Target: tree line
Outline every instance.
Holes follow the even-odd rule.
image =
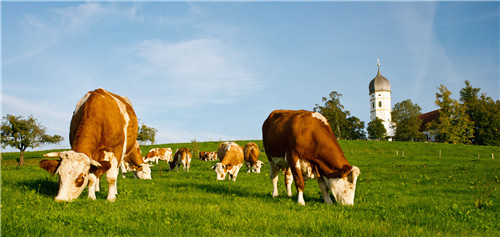
[[[439,117],[422,128],[421,107],[408,99],[395,104],[391,113],[392,119],[392,125],[395,131],[393,139],[397,141],[425,141],[425,136],[421,130],[428,131],[436,137],[437,141],[445,143],[485,145],[500,146],[500,100],[495,101],[484,93],[479,94],[481,88],[474,88],[469,81],[465,81],[465,87],[460,90],[460,99],[456,100],[451,98],[451,93],[445,86],[441,85],[437,89],[435,104],[439,107]],[[315,104],[314,111],[321,113],[329,122],[335,135],[339,139],[345,139],[362,140],[367,138],[376,140],[387,139],[387,132],[381,119],[377,118],[369,122],[365,131],[365,123],[355,116],[351,116],[349,111],[344,108],[340,101],[341,94],[335,91],[330,93],[329,98],[323,97],[322,101],[324,105]]]

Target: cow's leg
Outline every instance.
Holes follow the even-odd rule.
[[[233,177],[233,181],[236,181],[237,176],[242,165],[242,164],[234,168],[235,169]]]
[[[94,187],[95,192],[100,192],[100,177],[96,177],[95,185],[95,189]]]
[[[126,173],[127,173],[125,165],[123,159],[120,163],[120,167],[122,175],[122,178],[126,178]]]
[[[247,173],[250,173],[251,171],[251,167],[249,162],[245,162],[246,167],[247,169]]]
[[[90,198],[94,200],[96,199],[95,189],[96,187],[96,180],[98,180],[98,178],[93,173],[89,173],[88,180],[88,198]]]
[[[277,186],[279,175],[278,177],[279,172],[279,168],[274,162],[270,161],[269,163],[270,169],[270,177],[272,181],[273,185],[273,191],[272,196],[274,197],[278,196],[278,190]]]
[[[110,162],[111,164],[111,168],[107,171],[106,176],[108,184],[108,198],[107,196],[108,201],[113,202],[116,200],[117,188],[118,165],[118,162],[116,158],[117,157],[113,157]]]
[[[293,152],[288,152],[286,158],[292,173],[296,188],[298,192],[298,200],[297,202],[301,205],[305,205],[305,202],[303,196],[303,191],[305,187],[305,183],[302,174],[301,167],[298,156],[295,152],[291,151]]]
[[[284,175],[285,185],[287,193],[287,196],[290,197],[292,196],[292,188],[293,176],[290,168],[289,167],[285,169],[283,173]]]
[[[329,190],[327,185],[323,177],[318,177],[320,178],[317,178],[319,186],[323,195],[323,196],[325,203],[329,204],[333,204],[333,202],[330,197],[329,194]]]

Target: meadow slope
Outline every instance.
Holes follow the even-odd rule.
[[[265,164],[260,174],[247,174],[245,166],[241,168],[236,183],[228,180],[217,181],[211,167],[215,162],[206,162],[193,159],[190,172],[169,172],[167,163],[163,161],[151,168],[153,180],[137,180],[129,173],[125,179],[119,177],[117,201],[113,203],[106,201],[107,187],[105,178],[101,179],[102,190],[95,201],[87,199],[87,190],[83,192],[80,198],[70,203],[55,203],[54,199],[58,189],[58,178],[39,168],[38,163],[45,151],[26,153],[26,164],[21,167],[16,166],[18,153],[2,153],[1,166],[1,236],[90,236],[262,236],[458,236],[500,236],[499,207],[499,171],[500,147],[422,143],[360,141],[339,141],[349,162],[361,169],[358,181],[354,206],[325,205],[316,180],[307,180],[304,195],[306,206],[297,205],[297,191],[293,188],[293,198],[286,197],[282,174],[279,183],[280,196],[275,198],[271,196],[272,189],[267,158],[262,151],[260,158]],[[152,147],[191,148],[191,143],[141,146],[143,155]],[[197,145],[203,151],[216,151],[219,142],[202,142]],[[255,141],[263,151],[262,141]],[[237,141],[241,146],[249,141]]]

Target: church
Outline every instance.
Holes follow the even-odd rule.
[[[392,137],[395,135],[393,124],[391,120],[391,86],[389,80],[383,76],[380,72],[380,62],[377,58],[378,73],[370,82],[369,86],[370,106],[370,120],[372,121],[377,117],[383,121],[383,124],[387,132],[386,136],[387,136],[389,141],[392,141]]]

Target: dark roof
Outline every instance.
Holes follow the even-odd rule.
[[[428,130],[428,128],[426,128],[427,124],[435,120],[439,119],[440,115],[439,113],[439,109],[437,110],[431,111],[421,115],[418,117],[423,121],[419,130],[421,132]]]
[[[376,91],[391,91],[391,86],[388,79],[381,75],[380,70],[380,68],[375,78],[371,80],[371,81],[369,85],[369,92],[370,94],[375,92]]]

